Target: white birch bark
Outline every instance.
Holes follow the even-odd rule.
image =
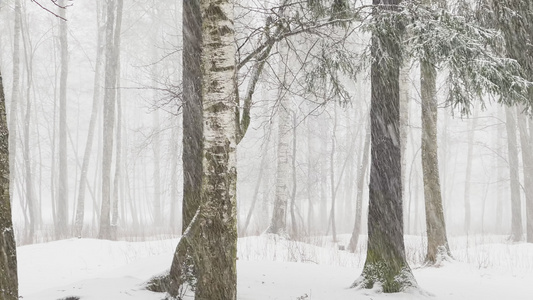
[[[235,58],[233,1],[229,0],[201,1],[202,27],[202,80],[204,135],[202,194],[200,233],[197,238],[199,245],[199,260],[197,261],[198,277],[195,299],[202,300],[212,299],[235,300],[237,296],[236,267],[237,240],[236,191],[237,166],[236,161],[237,132]]]
[[[287,95],[288,91],[286,88],[286,72],[284,72],[284,78],[279,90],[278,125],[278,139],[277,158],[276,181],[276,186],[274,206],[270,225],[266,232],[281,235],[286,235],[287,233],[286,229],[287,209],[289,194],[288,184],[289,180],[289,150],[291,126],[290,119],[290,100]],[[287,64],[286,59],[284,64]]]

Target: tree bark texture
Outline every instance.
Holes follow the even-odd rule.
[[[199,248],[196,252],[197,282],[195,299],[200,300],[235,300],[237,296],[237,276],[236,271],[237,237],[236,189],[237,177],[236,150],[237,142],[236,95],[234,27],[233,0],[218,0],[216,1],[202,1],[200,8],[202,19],[202,83],[204,134],[202,193],[202,205],[200,211]]]
[[[182,116],[183,134],[182,138],[183,148],[182,156],[183,172],[182,230],[183,235],[191,224],[200,206],[201,202],[203,167],[203,119],[202,66],[202,16],[200,6],[200,0],[183,1],[182,13],[183,21],[182,31],[183,44],[182,62],[183,66],[182,75],[183,93],[182,104],[183,111]],[[181,247],[177,247],[170,270],[170,294],[177,294],[184,281],[195,278],[195,264],[192,258],[191,247],[190,243],[186,243]]]
[[[16,248],[12,218],[10,198],[9,160],[9,135],[7,123],[5,99],[1,72],[0,75],[0,259],[0,299],[5,300],[18,300],[18,278],[17,267]]]
[[[446,228],[443,209],[440,184],[437,141],[437,126],[438,106],[436,94],[436,68],[430,63],[425,61],[421,61],[421,78],[422,128],[422,165],[424,188],[426,227],[428,241],[426,259],[425,257],[426,264],[433,265],[439,262],[439,255],[444,255],[449,256],[450,252],[447,239]]]
[[[10,176],[10,180],[12,184],[15,182],[16,159],[17,147],[17,130],[18,110],[20,99],[20,46],[21,24],[21,9],[20,0],[15,0],[14,9],[15,18],[13,40],[14,38],[13,51],[13,78],[12,93],[10,107],[9,129],[10,133],[9,138]],[[13,189],[10,189],[11,197],[13,193]]]
[[[200,204],[200,198],[202,178],[202,160],[203,138],[202,105],[202,76],[201,69],[202,35],[201,36],[202,23],[199,0],[183,1],[183,71],[182,75],[183,85],[183,152],[182,156],[183,168],[183,205],[182,210],[183,214],[182,225],[183,231],[187,228],[198,208]]]
[[[389,26],[388,30],[373,30],[371,52],[374,59],[371,66],[371,162],[369,192],[368,238],[367,255],[362,274],[354,283],[353,287],[372,288],[379,282],[384,292],[389,293],[401,291],[410,286],[416,286],[416,282],[406,261],[403,234],[403,215],[402,196],[399,106],[399,70],[402,60],[399,54],[402,33],[399,24],[394,24],[388,11],[401,2],[398,0],[372,0],[375,5],[384,4],[388,6],[375,7],[374,17],[385,26]],[[396,31],[391,34],[390,30]]]
[[[518,146],[516,134],[516,123],[512,108],[505,108],[506,114],[506,128],[508,143],[508,153],[510,178],[511,208],[511,240],[516,242],[521,240],[523,234],[522,213],[520,194],[519,169],[518,164]]]

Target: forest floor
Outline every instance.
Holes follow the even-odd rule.
[[[418,236],[406,236],[406,253],[420,288],[397,294],[383,294],[378,289],[368,290],[349,289],[350,284],[359,276],[363,265],[366,241],[362,237],[358,251],[354,254],[339,250],[337,246],[346,244],[350,235],[341,235],[338,243],[332,243],[330,238],[316,237],[300,242],[289,241],[269,236],[239,238],[238,257],[238,300],[254,300],[273,299],[302,300],[385,299],[486,300],[506,299],[527,300],[533,299],[533,244],[509,243],[504,236],[476,236],[451,238],[450,245],[455,260],[445,261],[439,268],[428,268],[420,267],[425,250],[425,238]],[[18,254],[20,294],[24,300],[58,300],[74,296],[84,300],[138,300],[164,299],[164,294],[153,293],[144,289],[144,283],[153,276],[160,274],[169,268],[177,239],[162,239],[146,242],[109,241],[89,239],[70,239],[66,240],[18,247]]]

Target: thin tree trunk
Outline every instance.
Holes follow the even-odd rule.
[[[105,76],[105,80],[103,130],[102,175],[102,199],[100,225],[98,237],[101,239],[111,239],[111,222],[110,218],[111,206],[111,171],[113,147],[113,137],[115,121],[115,104],[116,70],[117,62],[115,58],[114,36],[115,16],[115,2],[107,0],[107,7],[106,44],[105,55],[106,59]]]
[[[246,219],[241,231],[241,235],[245,235],[249,226],[252,215],[255,208],[258,197],[259,191],[263,177],[264,171],[267,166],[267,159],[268,157],[267,152],[270,139],[270,136],[268,136],[263,148],[258,177],[256,184],[254,188],[254,192],[252,198],[252,202],[249,210],[247,214]]]
[[[333,128],[331,137],[331,141],[332,145],[330,155],[330,172],[331,198],[330,223],[332,231],[332,236],[333,242],[337,242],[336,231],[335,211],[336,197],[335,173],[335,165],[336,141],[337,119],[337,112],[336,103],[334,103],[334,113]]]
[[[523,170],[524,192],[526,200],[525,206],[526,216],[526,243],[533,243],[533,156],[530,138],[529,139],[529,134],[526,117],[521,112],[522,108],[517,107],[517,122],[519,127],[522,159],[523,165]]]
[[[14,13],[15,20],[14,27],[13,61],[13,80],[9,119],[9,129],[10,133],[9,138],[10,180],[13,185],[16,172],[17,137],[17,116],[20,99],[20,46],[21,24],[21,9],[20,0],[15,0]],[[10,189],[10,194],[12,200],[13,198],[13,193],[14,189]]]
[[[154,158],[153,182],[154,186],[153,197],[153,204],[155,223],[154,223],[156,227],[163,225],[162,219],[161,196],[160,198],[161,190],[160,185],[161,185],[160,162],[160,142],[159,115],[159,111],[156,109],[153,113],[153,120],[154,136],[152,145]]]
[[[498,149],[498,156],[496,157],[497,175],[497,194],[496,213],[495,211],[496,219],[494,224],[495,226],[495,233],[502,234],[503,214],[503,188],[501,183],[503,180],[502,172],[504,168],[503,163],[503,159],[504,155],[502,151],[502,147],[501,138],[503,135],[503,127],[500,123],[497,128],[496,139],[495,147]],[[502,108],[498,108],[498,119],[503,121]]]
[[[511,214],[511,241],[521,241],[523,233],[521,200],[520,197],[520,190],[518,160],[518,146],[516,134],[516,123],[512,108],[505,107],[506,117],[506,127],[508,143],[509,173],[510,172]]]
[[[316,185],[317,181],[315,176],[313,176],[316,172],[316,161],[314,151],[314,140],[312,136],[314,134],[313,129],[313,125],[316,120],[311,120],[310,115],[307,119],[307,143],[308,147],[307,164],[307,193],[308,201],[307,224],[307,234],[310,235],[314,228],[314,205],[316,197],[315,196],[317,190]]]
[[[293,121],[292,128],[292,137],[293,141],[292,146],[291,165],[292,171],[291,170],[292,178],[291,203],[290,202],[291,225],[292,230],[291,235],[293,237],[298,237],[298,226],[295,211],[296,203],[297,181],[296,157],[297,149],[297,119],[296,112],[292,111],[292,116]]]
[[[25,33],[23,28],[22,36],[24,44],[26,73],[27,77],[26,98],[26,111],[24,117],[24,125],[23,129],[24,133],[24,149],[23,153],[25,170],[26,196],[26,200],[29,224],[25,239],[25,243],[33,243],[35,225],[34,208],[33,183],[33,173],[32,173],[30,157],[31,156],[30,141],[31,108],[32,105],[31,100],[31,91],[33,80],[32,76],[33,74],[33,57],[30,49],[32,48],[30,43],[28,29],[25,28],[26,32]]]
[[[266,232],[281,235],[287,235],[286,223],[288,200],[289,197],[288,192],[289,158],[290,124],[290,117],[289,112],[291,103],[288,97],[288,91],[286,86],[288,73],[288,55],[287,51],[282,49],[285,63],[282,68],[283,80],[279,88],[279,92],[278,123],[278,139],[277,158],[276,181],[276,188],[274,206],[270,225]],[[281,46],[285,49],[287,46]]]
[[[401,172],[402,182],[407,183],[407,145],[409,129],[409,83],[410,63],[411,62],[407,61],[402,64],[400,71],[400,135],[401,155],[402,159],[401,164],[402,170]],[[407,202],[404,202],[404,227],[408,222],[409,215],[407,208]],[[402,199],[406,199],[406,183],[402,187]],[[407,226],[407,233],[409,232],[409,228]]]
[[[68,67],[68,49],[67,26],[67,22],[63,20],[59,20],[59,35],[61,62],[59,106],[59,180],[57,196],[57,217],[56,238],[60,239],[67,236],[68,226],[68,192],[67,139],[67,128],[66,124],[67,112],[67,89]],[[64,20],[66,17],[66,9],[59,8],[59,14]],[[65,7],[65,0],[60,0],[58,5]]]
[[[181,233],[181,228],[178,228],[178,217],[179,213],[177,207],[178,209],[178,172],[179,144],[179,119],[177,118],[177,122],[172,124],[170,146],[171,151],[170,152],[171,157],[170,161],[171,165],[171,169],[170,198],[170,226],[173,233],[179,229]]]
[[[122,108],[121,103],[120,80],[120,70],[121,66],[120,61],[121,28],[123,8],[123,0],[117,0],[117,17],[114,32],[114,59],[116,62],[116,86],[118,87],[116,90],[116,108],[117,112],[116,131],[116,151],[115,170],[113,188],[113,194],[111,226],[112,234],[113,239],[117,239],[119,215],[119,193],[121,178],[121,169],[122,159],[121,155],[122,151]]]
[[[465,210],[464,221],[464,229],[466,234],[468,234],[470,230],[471,220],[471,209],[470,192],[471,180],[472,160],[473,150],[475,131],[477,120],[477,110],[475,110],[473,118],[470,122],[470,129],[468,133],[468,144],[466,168],[465,184],[464,193],[464,206]]]
[[[438,109],[436,91],[436,81],[437,73],[435,67],[430,63],[425,61],[421,61],[421,78],[422,128],[422,165],[424,188],[426,227],[428,241],[425,262],[430,265],[438,264],[442,256],[449,256],[450,252],[447,239],[446,228],[443,210],[440,184],[437,141],[437,125]]]
[[[361,230],[362,222],[362,208],[363,200],[364,184],[366,175],[366,171],[368,168],[370,150],[370,143],[371,137],[370,126],[367,127],[364,144],[361,157],[361,161],[357,175],[356,183],[357,187],[355,217],[355,221],[351,237],[348,245],[347,250],[353,253],[356,251]]]
[[[95,65],[95,70],[93,88],[93,98],[91,114],[85,147],[79,182],[79,187],[76,212],[74,230],[74,236],[81,237],[83,228],[85,207],[85,190],[88,185],[87,179],[87,175],[90,159],[92,152],[92,148],[96,123],[101,105],[100,104],[100,97],[101,71],[103,55],[103,35],[104,31],[103,28],[102,13],[101,9],[103,6],[99,0],[97,3],[97,47]]]

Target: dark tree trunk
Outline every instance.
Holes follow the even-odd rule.
[[[400,0],[373,0],[373,5],[384,4],[391,6],[376,7],[374,14],[378,23],[382,17],[388,19],[389,30],[377,30],[373,31],[371,52],[374,59],[371,68],[371,162],[369,192],[368,238],[367,255],[363,272],[353,285],[365,288],[372,288],[376,282],[380,282],[384,292],[389,293],[402,291],[407,287],[417,285],[410,268],[406,261],[403,234],[403,222],[400,139],[399,126],[399,69],[402,61],[399,50],[401,46],[401,29],[390,20],[391,15],[387,10],[396,9],[391,7],[399,4]],[[396,30],[396,34],[391,34],[390,30]]]
[[[182,227],[184,231],[187,228],[200,204],[200,199],[202,171],[203,128],[202,115],[202,95],[201,56],[202,50],[201,45],[202,41],[201,32],[201,18],[199,4],[199,0],[183,1],[183,71],[182,75],[183,85],[183,153],[182,157],[183,163],[183,179],[184,183],[183,192],[183,214]]]
[[[183,172],[182,232],[184,233],[192,221],[201,204],[201,200],[203,165],[203,131],[202,78],[201,62],[202,48],[202,21],[199,0],[183,1],[183,55],[182,59],[183,67],[182,79],[183,83],[182,115],[183,119],[183,150],[182,154]],[[189,245],[177,247],[171,267],[169,276],[170,282],[170,294],[177,294],[183,282],[191,276],[195,276],[195,272]]]
[[[233,6],[230,0],[200,2],[199,10],[203,24],[200,31],[202,39],[201,65],[202,101],[201,120],[206,120],[203,132],[201,187],[201,203],[178,245],[170,275],[175,284],[177,279],[173,270],[183,265],[184,260],[180,262],[180,251],[186,241],[192,252],[196,282],[195,299],[202,300],[218,299],[223,300],[235,300],[237,295],[236,268],[237,240],[236,195],[236,161],[237,131],[236,97],[234,33],[233,24]],[[223,31],[211,30],[211,28],[221,28],[225,27]]]

